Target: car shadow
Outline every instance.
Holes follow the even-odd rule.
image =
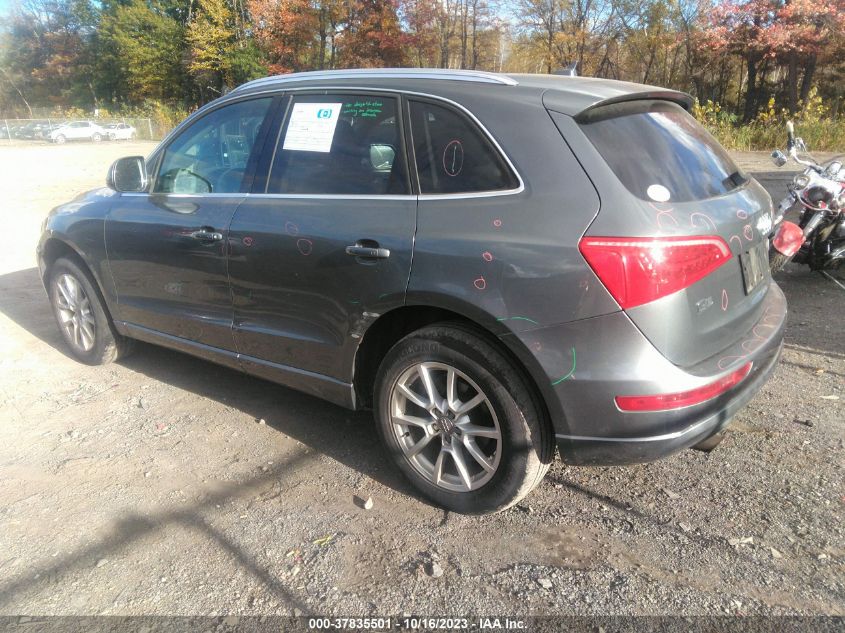
[[[393,465],[382,448],[371,412],[352,412],[314,397],[178,352],[152,345],[139,344],[136,353],[121,361],[121,365],[146,376],[236,409],[302,443],[316,452],[324,454],[396,491],[431,505],[421,498]],[[787,345],[822,355],[845,355],[845,343],[835,326],[822,319],[807,328],[810,317],[802,308],[809,302],[809,309],[825,314],[837,314],[837,303],[842,301],[839,289],[823,277],[803,267],[793,267],[776,277],[791,303],[786,336]],[[56,326],[36,269],[32,268],[0,276],[0,312],[46,344],[70,357]]]
[[[153,379],[236,409],[300,442],[316,452],[323,454],[396,491],[431,505],[420,497],[394,466],[382,447],[371,411],[353,412],[314,397],[189,355],[153,345],[139,343],[135,352],[118,364]],[[36,268],[0,275],[0,312],[49,346],[72,358],[57,328],[46,294],[43,290]]]
[[[107,535],[61,556],[45,557],[29,566],[23,573],[0,579],[0,609],[22,595],[31,590],[46,590],[57,580],[91,568],[98,560],[117,555],[133,547],[141,547],[150,536],[180,527],[197,532],[200,538],[204,537],[213,541],[250,575],[260,583],[290,610],[306,611],[306,596],[286,583],[271,566],[257,562],[258,554],[250,552],[224,531],[214,526],[204,515],[242,495],[244,491],[272,482],[282,481],[315,456],[303,450],[283,460],[267,473],[245,481],[229,484],[216,493],[188,507],[147,514],[131,511],[115,518]]]

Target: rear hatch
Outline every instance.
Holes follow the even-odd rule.
[[[716,354],[747,334],[760,318],[769,284],[768,239],[772,216],[772,200],[757,182],[742,173],[727,153],[682,107],[671,101],[650,99],[598,105],[574,118],[594,151],[583,161],[602,198],[601,210],[581,242],[582,254],[637,327],[670,361],[682,366],[691,366]]]

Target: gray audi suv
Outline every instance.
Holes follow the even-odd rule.
[[[136,339],[186,352],[353,409],[371,408],[387,452],[417,489],[440,506],[459,512],[484,513],[511,507],[541,481],[557,449],[566,463],[605,465],[653,460],[687,447],[711,444],[771,375],[781,349],[787,302],[767,270],[767,239],[772,217],[771,199],[688,113],[689,95],[660,88],[600,79],[455,71],[385,69],[302,73],[250,81],[189,116],[147,158],[129,157],[112,164],[106,185],[51,211],[38,246],[39,267],[61,332],[75,357],[92,365],[114,361],[130,351]]]

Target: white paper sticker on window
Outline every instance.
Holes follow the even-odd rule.
[[[658,184],[654,184],[649,186],[646,192],[651,199],[658,202],[665,202],[670,200],[671,194],[667,188]]]
[[[283,145],[283,150],[323,152],[330,152],[334,133],[341,110],[342,103],[296,103],[293,108],[288,125]]]

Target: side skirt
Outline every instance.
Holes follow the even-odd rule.
[[[114,322],[120,333],[129,337],[189,354],[230,368],[235,369],[320,398],[349,409],[356,410],[357,404],[353,385],[331,377],[237,353],[167,334],[138,325],[125,322]]]

